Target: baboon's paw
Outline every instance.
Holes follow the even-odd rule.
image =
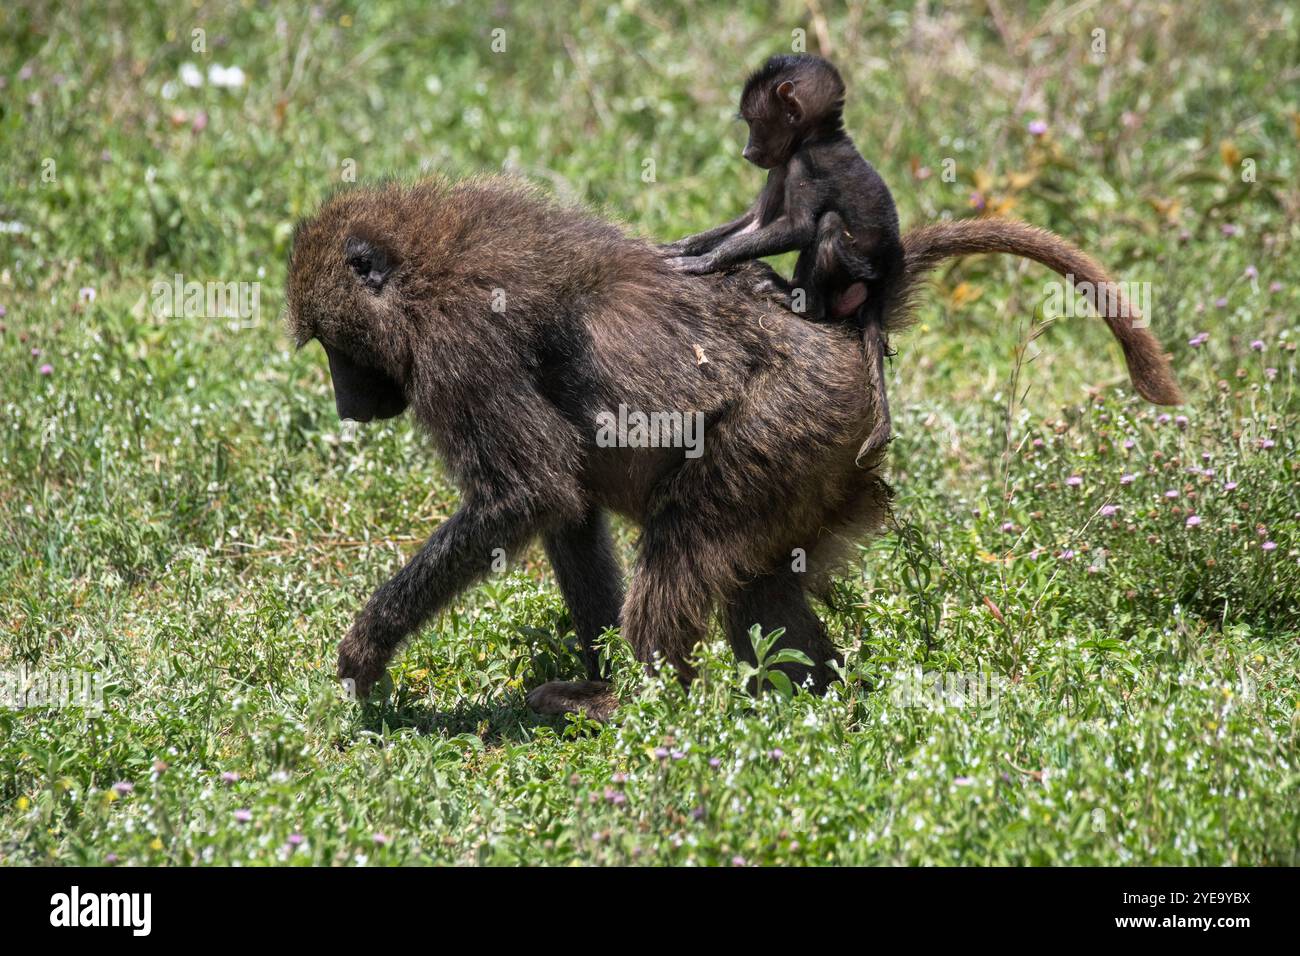
[[[372,645],[359,637],[355,629],[340,643],[337,673],[338,680],[351,681],[349,690],[361,699],[368,697],[375,685],[385,674],[388,657]]]
[[[531,690],[526,698],[528,706],[537,714],[556,715],[580,711],[591,718],[602,722],[606,721],[619,705],[608,682],[587,680],[570,682],[560,681],[550,681]]]

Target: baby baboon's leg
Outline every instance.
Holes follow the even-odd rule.
[[[812,256],[802,256],[796,270],[794,285],[805,290],[807,317],[817,321],[850,321],[866,297],[866,282],[875,276],[869,259],[856,250],[839,213],[827,212],[819,219],[815,244]],[[858,280],[847,286],[849,279]]]
[[[818,243],[809,282],[813,290],[820,290],[816,305],[827,320],[853,323],[860,327],[873,406],[873,428],[856,456],[859,465],[868,465],[877,461],[890,437],[892,424],[885,382],[885,358],[889,354],[885,331],[885,308],[891,276],[880,274],[869,258],[860,251],[845,230],[841,217],[832,211],[822,216],[818,225]],[[827,291],[829,285],[837,290],[832,299]],[[845,286],[847,278],[856,280]]]
[[[782,626],[786,630],[772,651],[790,648],[801,651],[814,663],[812,667],[794,663],[777,665],[797,687],[811,678],[811,688],[821,694],[837,675],[828,662],[843,663],[843,658],[828,638],[823,624],[812,611],[798,574],[787,568],[781,567],[742,586],[726,609],[726,626],[729,641],[737,657],[753,664],[755,657],[749,631],[757,623],[765,635]]]
[[[582,657],[588,678],[594,681],[609,676],[601,672],[595,642],[605,629],[618,626],[623,597],[622,572],[615,554],[605,515],[600,509],[592,508],[578,521],[555,528],[544,535],[545,550],[554,569],[561,592],[568,607],[581,648]]]

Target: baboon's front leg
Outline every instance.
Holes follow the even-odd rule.
[[[399,573],[377,589],[339,646],[338,678],[353,681],[357,695],[365,697],[383,674],[399,643],[457,594],[489,572],[499,548],[511,555],[533,536],[535,525],[532,511],[522,508],[479,509],[463,507],[441,525]]]

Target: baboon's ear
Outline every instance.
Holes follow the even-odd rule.
[[[793,119],[797,120],[802,118],[803,109],[794,91],[793,81],[787,80],[779,84],[776,89],[776,95]]]
[[[367,287],[376,292],[380,291],[396,264],[395,257],[379,244],[356,236],[349,236],[345,245],[345,257],[349,266]]]

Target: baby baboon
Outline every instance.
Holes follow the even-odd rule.
[[[695,274],[717,271],[740,261],[799,250],[793,281],[786,290],[802,289],[806,298],[806,315],[816,321],[852,322],[862,335],[876,405],[873,429],[859,450],[858,461],[870,461],[888,440],[891,427],[884,372],[888,315],[904,266],[896,205],[882,177],[862,156],[843,127],[844,82],[834,66],[820,57],[807,54],[773,56],[744,83],[739,112],[750,128],[743,157],[769,172],[767,182],[751,209],[733,222],[663,247],[675,269]]]
[[[762,270],[750,263],[728,273],[691,277],[672,271],[652,246],[583,211],[557,206],[523,185],[497,180],[359,188],[336,195],[295,234],[288,280],[288,322],[298,344],[317,339],[328,351],[339,413],[379,417],[410,407],[463,492],[461,505],[396,575],[375,592],[340,645],[338,674],[367,694],[402,641],[490,568],[498,547],[512,553],[541,536],[584,649],[589,682],[546,684],[529,695],[535,710],[583,708],[601,716],[614,707],[590,646],[604,628],[617,625],[643,663],[663,659],[690,680],[689,657],[717,608],[736,654],[750,659],[749,627],[786,628],[780,646],[803,650],[813,665],[783,665],[790,679],[824,689],[840,657],[807,602],[848,544],[884,521],[888,492],[876,469],[855,466],[856,448],[873,425],[864,358],[856,336],[841,326],[806,322],[752,289]],[[907,287],[943,258],[968,252],[1004,251],[1031,256],[1082,281],[1107,282],[1101,267],[1062,239],[1021,224],[984,220],[926,227],[905,237]],[[701,416],[705,438],[697,455],[663,442],[598,442],[598,417],[627,411]],[[1156,402],[1179,399],[1167,361],[1150,332],[1109,316],[1139,391]],[[604,516],[613,510],[642,526],[636,565],[626,599]]]

